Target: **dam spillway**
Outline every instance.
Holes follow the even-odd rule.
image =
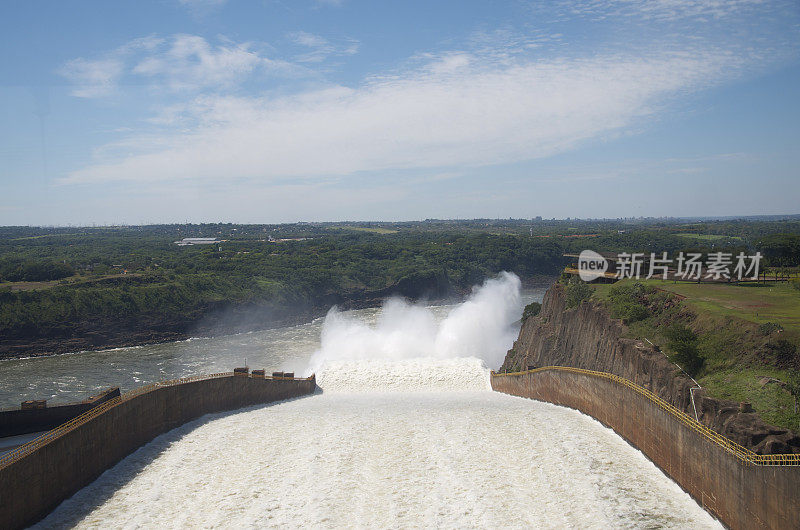
[[[133,453],[58,508],[37,527],[272,527],[398,527],[421,526],[454,527],[537,527],[541,528],[676,527],[712,528],[720,525],[642,454],[598,422],[571,409],[491,392],[488,371],[479,359],[422,359],[327,363],[317,376],[322,391],[308,397],[207,417],[166,433]]]

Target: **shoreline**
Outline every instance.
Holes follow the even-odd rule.
[[[324,316],[330,308],[326,310],[314,310],[288,317],[274,320],[264,325],[238,327],[218,327],[214,329],[205,329],[182,332],[176,331],[168,331],[160,332],[153,330],[142,330],[141,335],[147,335],[147,339],[138,339],[134,336],[106,341],[93,347],[73,349],[63,346],[65,341],[61,339],[42,339],[28,344],[28,351],[18,353],[14,352],[0,352],[0,361],[33,359],[66,355],[75,355],[87,352],[100,352],[128,348],[186,341],[193,339],[208,339],[224,336],[230,336],[291,326],[305,324]],[[346,310],[379,307],[381,302],[349,306]],[[68,344],[82,341],[81,337],[66,340]]]
[[[152,329],[145,329],[111,337],[99,344],[93,344],[88,347],[79,347],[80,342],[87,345],[88,336],[65,339],[41,339],[24,344],[11,346],[26,351],[0,351],[0,364],[4,361],[33,359],[65,355],[75,355],[87,352],[95,352],[184,341],[192,339],[209,339],[217,337],[236,335],[306,324],[325,316],[332,306],[336,306],[345,311],[380,307],[391,295],[346,299],[338,303],[312,307],[292,315],[266,322],[238,325],[203,324],[207,315],[193,322],[193,327],[185,331],[160,331]],[[537,276],[522,280],[522,290],[548,287],[558,279],[554,276]],[[444,305],[448,302],[458,303],[464,300],[471,290],[465,290],[456,296],[406,298],[415,302],[426,301]],[[69,344],[77,345],[70,349]]]

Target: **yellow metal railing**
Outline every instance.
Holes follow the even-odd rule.
[[[493,377],[517,376],[546,371],[561,371],[577,373],[611,380],[616,383],[627,387],[646,398],[677,419],[682,423],[732,454],[743,463],[750,465],[773,466],[800,466],[800,454],[759,455],[709,428],[650,391],[624,378],[608,373],[571,367],[555,366],[549,366],[520,372],[500,373],[491,372]]]
[[[74,418],[58,427],[27,443],[8,452],[0,457],[0,469],[20,459],[57,438],[72,430],[78,426],[83,424],[122,402],[122,397],[117,397],[105,402]]]
[[[206,375],[192,376],[153,383],[140,387],[134,389],[127,392],[121,396],[123,402],[140,395],[154,390],[160,388],[173,386],[191,382],[232,376],[233,372],[225,372]]]
[[[0,456],[0,469],[7,466],[33,452],[39,448],[73,430],[121,403],[132,399],[143,394],[162,388],[198,381],[234,376],[234,372],[225,372],[206,375],[191,376],[153,383],[136,388],[97,406],[29,442],[14,449]],[[298,378],[293,380],[304,380],[309,381],[314,379],[314,375],[307,378]],[[285,379],[283,378],[274,378],[267,376],[266,379]]]
[[[45,445],[93,419],[121,403],[157,389],[191,382],[233,376],[232,372],[193,376],[154,383],[136,388],[97,406],[29,442],[10,451],[0,457],[0,469],[17,461]]]

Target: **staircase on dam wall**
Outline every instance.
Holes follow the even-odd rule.
[[[314,392],[316,385],[315,376],[299,379],[288,373],[276,372],[269,376],[262,370],[237,369],[233,372],[184,378],[147,385],[108,400],[34,440],[3,455],[0,460],[0,528],[22,528],[38,521],[64,500],[91,482],[106,470],[155,437],[205,414],[222,412],[302,396]]]

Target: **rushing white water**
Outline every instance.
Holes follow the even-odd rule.
[[[320,371],[327,361],[379,359],[384,360],[412,359],[423,357],[446,358],[479,357],[492,367],[499,367],[506,352],[515,339],[522,310],[519,279],[516,275],[504,272],[496,278],[490,279],[474,290],[471,296],[463,303],[453,307],[444,319],[440,319],[430,308],[421,305],[411,304],[402,299],[390,299],[385,303],[375,324],[371,326],[356,318],[332,309],[324,321],[321,336],[321,347],[311,358],[306,375]]]
[[[371,359],[360,361],[331,361],[325,364],[317,379],[317,385],[326,393],[401,392],[405,393],[439,391],[468,390],[490,390],[489,371],[480,359],[470,358],[444,359],[419,358],[397,361],[384,361]]]
[[[149,383],[194,375],[229,371],[235,367],[247,364],[251,367],[302,373],[308,369],[310,357],[317,351],[323,351],[321,336],[326,318],[303,324],[255,332],[150,345],[36,358],[0,360],[0,407],[18,406],[21,401],[32,399],[47,399],[50,404],[84,399],[110,386],[120,386],[123,392]],[[489,311],[487,320],[503,314],[504,321],[518,319],[521,313],[514,308],[533,301],[541,302],[545,289],[541,288],[523,292],[521,305],[516,291],[506,292],[508,303],[481,306]],[[362,327],[378,329],[381,322],[395,321],[384,314],[396,302],[388,302],[385,308],[373,308],[337,313],[347,322],[356,322]],[[492,360],[483,357],[488,367],[497,368],[504,353],[511,345],[519,327],[512,325],[504,329],[492,351]],[[431,326],[439,330],[439,323],[460,307],[475,307],[471,302],[468,306],[448,305],[410,306],[433,319]],[[402,334],[405,353],[397,358],[413,358],[407,346],[413,342],[417,329],[413,326],[404,326],[410,332]],[[326,335],[326,346],[332,358],[349,358],[338,353],[345,349],[340,341],[329,341],[330,335]],[[482,333],[483,321],[478,314],[473,326],[461,326],[462,337]],[[459,354],[481,356],[469,348],[470,341],[465,339],[465,350]],[[390,335],[382,332],[376,335],[382,339],[388,339]],[[421,349],[419,355],[433,355],[433,350],[426,352]],[[495,299],[504,292],[498,288],[493,295]],[[351,340],[351,345],[362,343]]]
[[[370,527],[374,528],[423,527],[645,528],[662,527],[720,528],[719,524],[646,458],[599,422],[570,409],[501,394],[486,389],[487,371],[478,359],[434,360],[328,364],[328,371],[320,374],[323,393],[225,415],[213,415],[170,432],[137,451],[66,502],[40,524],[40,528],[75,526],[82,528],[135,527]],[[402,393],[378,389],[383,374],[386,387]],[[360,381],[367,381],[369,389],[360,388]]]

